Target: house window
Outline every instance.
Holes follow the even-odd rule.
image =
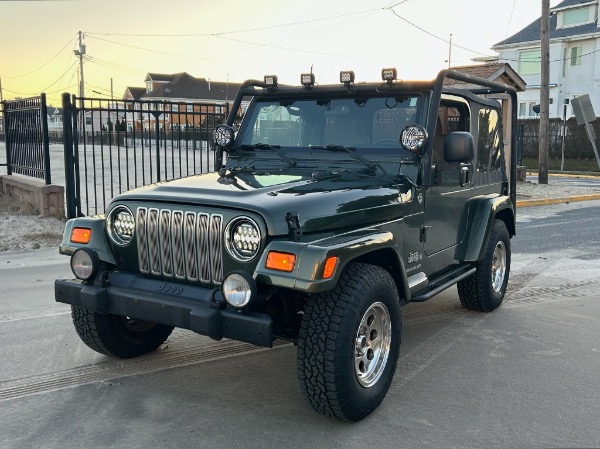
[[[193,111],[193,105],[189,104],[187,106],[187,111],[188,113],[192,113]]]
[[[523,51],[519,53],[519,75],[528,75],[537,74],[541,73],[541,52],[538,48],[538,50],[533,50]]]
[[[571,48],[570,65],[573,66],[580,66],[582,63],[582,48],[583,47],[580,46]]]
[[[529,105],[528,112],[528,116],[533,117],[537,116],[537,114],[533,109],[533,107],[538,103],[532,102],[530,102]]]
[[[522,117],[526,116],[527,106],[527,104],[523,102],[519,104],[519,116]]]
[[[85,124],[88,125],[92,125],[92,117],[85,117]]]
[[[152,90],[152,84],[151,82],[147,82],[146,87],[146,93],[150,93]]]
[[[562,25],[563,27],[574,26],[580,24],[587,23],[589,19],[589,7],[585,7],[563,11]]]

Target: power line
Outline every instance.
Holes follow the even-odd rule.
[[[30,75],[40,70],[46,66],[55,59],[72,43],[73,39],[73,37],[64,47],[49,60],[36,69],[32,71],[25,74],[14,76],[7,76],[3,75],[4,78],[8,78],[12,79],[17,78],[22,78]]]
[[[213,36],[221,39],[241,43],[253,45],[259,47],[263,47],[272,48],[289,51],[326,56],[347,57],[349,58],[352,57],[356,58],[356,55],[343,55],[321,52],[317,52],[308,50],[289,48],[291,47],[285,47],[268,44],[259,43],[247,41],[221,36]]]
[[[119,70],[132,74],[147,73],[146,71],[123,65],[104,60],[99,58],[88,55],[86,55],[85,60],[94,64],[102,66],[108,68]]]
[[[86,32],[85,35],[125,36],[134,37],[201,37],[220,36],[230,34],[234,34],[259,31],[311,23],[339,18],[371,12],[385,8],[375,8],[361,11],[320,18],[269,26],[238,30],[228,31],[215,33],[165,34],[145,34],[123,33],[102,33]]]
[[[184,58],[189,58],[189,56],[176,54],[147,48],[122,43],[114,41],[108,39],[104,39],[96,36],[92,36],[86,35],[95,39],[114,44],[139,50],[141,50],[153,53]],[[205,60],[207,59],[201,58],[196,58],[201,60]]]
[[[427,30],[415,24],[407,19],[403,17],[398,14],[390,7],[389,9],[394,15],[407,23],[413,27],[428,35],[433,37],[441,41],[449,44],[450,41]],[[484,56],[489,56],[489,55],[481,52],[464,47],[457,44],[453,44],[454,47],[458,48],[477,54]]]
[[[71,70],[77,63],[78,62],[74,62],[62,75],[51,84],[45,88],[40,90],[40,92],[44,92],[62,80],[69,70]],[[39,94],[38,93],[34,93],[28,92],[30,93],[17,92],[7,88],[3,87],[3,90],[11,93],[17,95],[31,96],[35,96]]]

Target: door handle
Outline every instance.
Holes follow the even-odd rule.
[[[463,166],[464,167],[461,167],[460,176],[460,180],[459,180],[461,188],[462,187],[466,186],[464,185],[470,186],[469,171],[469,167],[465,166]]]

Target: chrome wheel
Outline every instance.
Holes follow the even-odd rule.
[[[504,281],[506,273],[507,259],[506,252],[506,248],[503,241],[498,241],[494,249],[493,257],[491,267],[492,288],[495,293],[499,293],[501,291]]]
[[[362,386],[367,388],[372,386],[377,382],[384,370],[389,357],[392,331],[392,326],[389,312],[385,305],[379,301],[371,305],[363,316],[357,331],[355,341],[355,371],[357,379]]]

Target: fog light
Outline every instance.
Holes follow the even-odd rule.
[[[382,70],[382,80],[386,81],[391,84],[393,81],[397,79],[397,72],[396,68],[385,68],[383,69]]]
[[[277,89],[278,85],[278,77],[275,75],[267,75],[265,76],[264,77],[264,83],[267,88],[273,90]]]
[[[99,266],[99,258],[95,252],[86,248],[82,248],[75,251],[71,257],[70,263],[73,274],[79,279],[84,280],[92,279],[97,273]]]
[[[248,273],[242,272],[232,272],[225,277],[222,286],[222,293],[227,302],[232,306],[236,308],[242,308],[248,305],[252,299],[256,296],[256,285],[252,277]]]
[[[301,83],[305,88],[309,89],[313,87],[315,83],[315,75],[312,73],[304,73],[306,74],[301,74]]]
[[[428,134],[426,130],[422,126],[414,124],[416,125],[410,125],[404,128],[402,132],[401,131],[400,141],[403,147],[408,151],[417,153],[424,147],[427,142],[428,138]]]
[[[340,82],[344,84],[345,86],[349,86],[354,83],[355,77],[355,75],[353,71],[344,71],[340,72]]]

